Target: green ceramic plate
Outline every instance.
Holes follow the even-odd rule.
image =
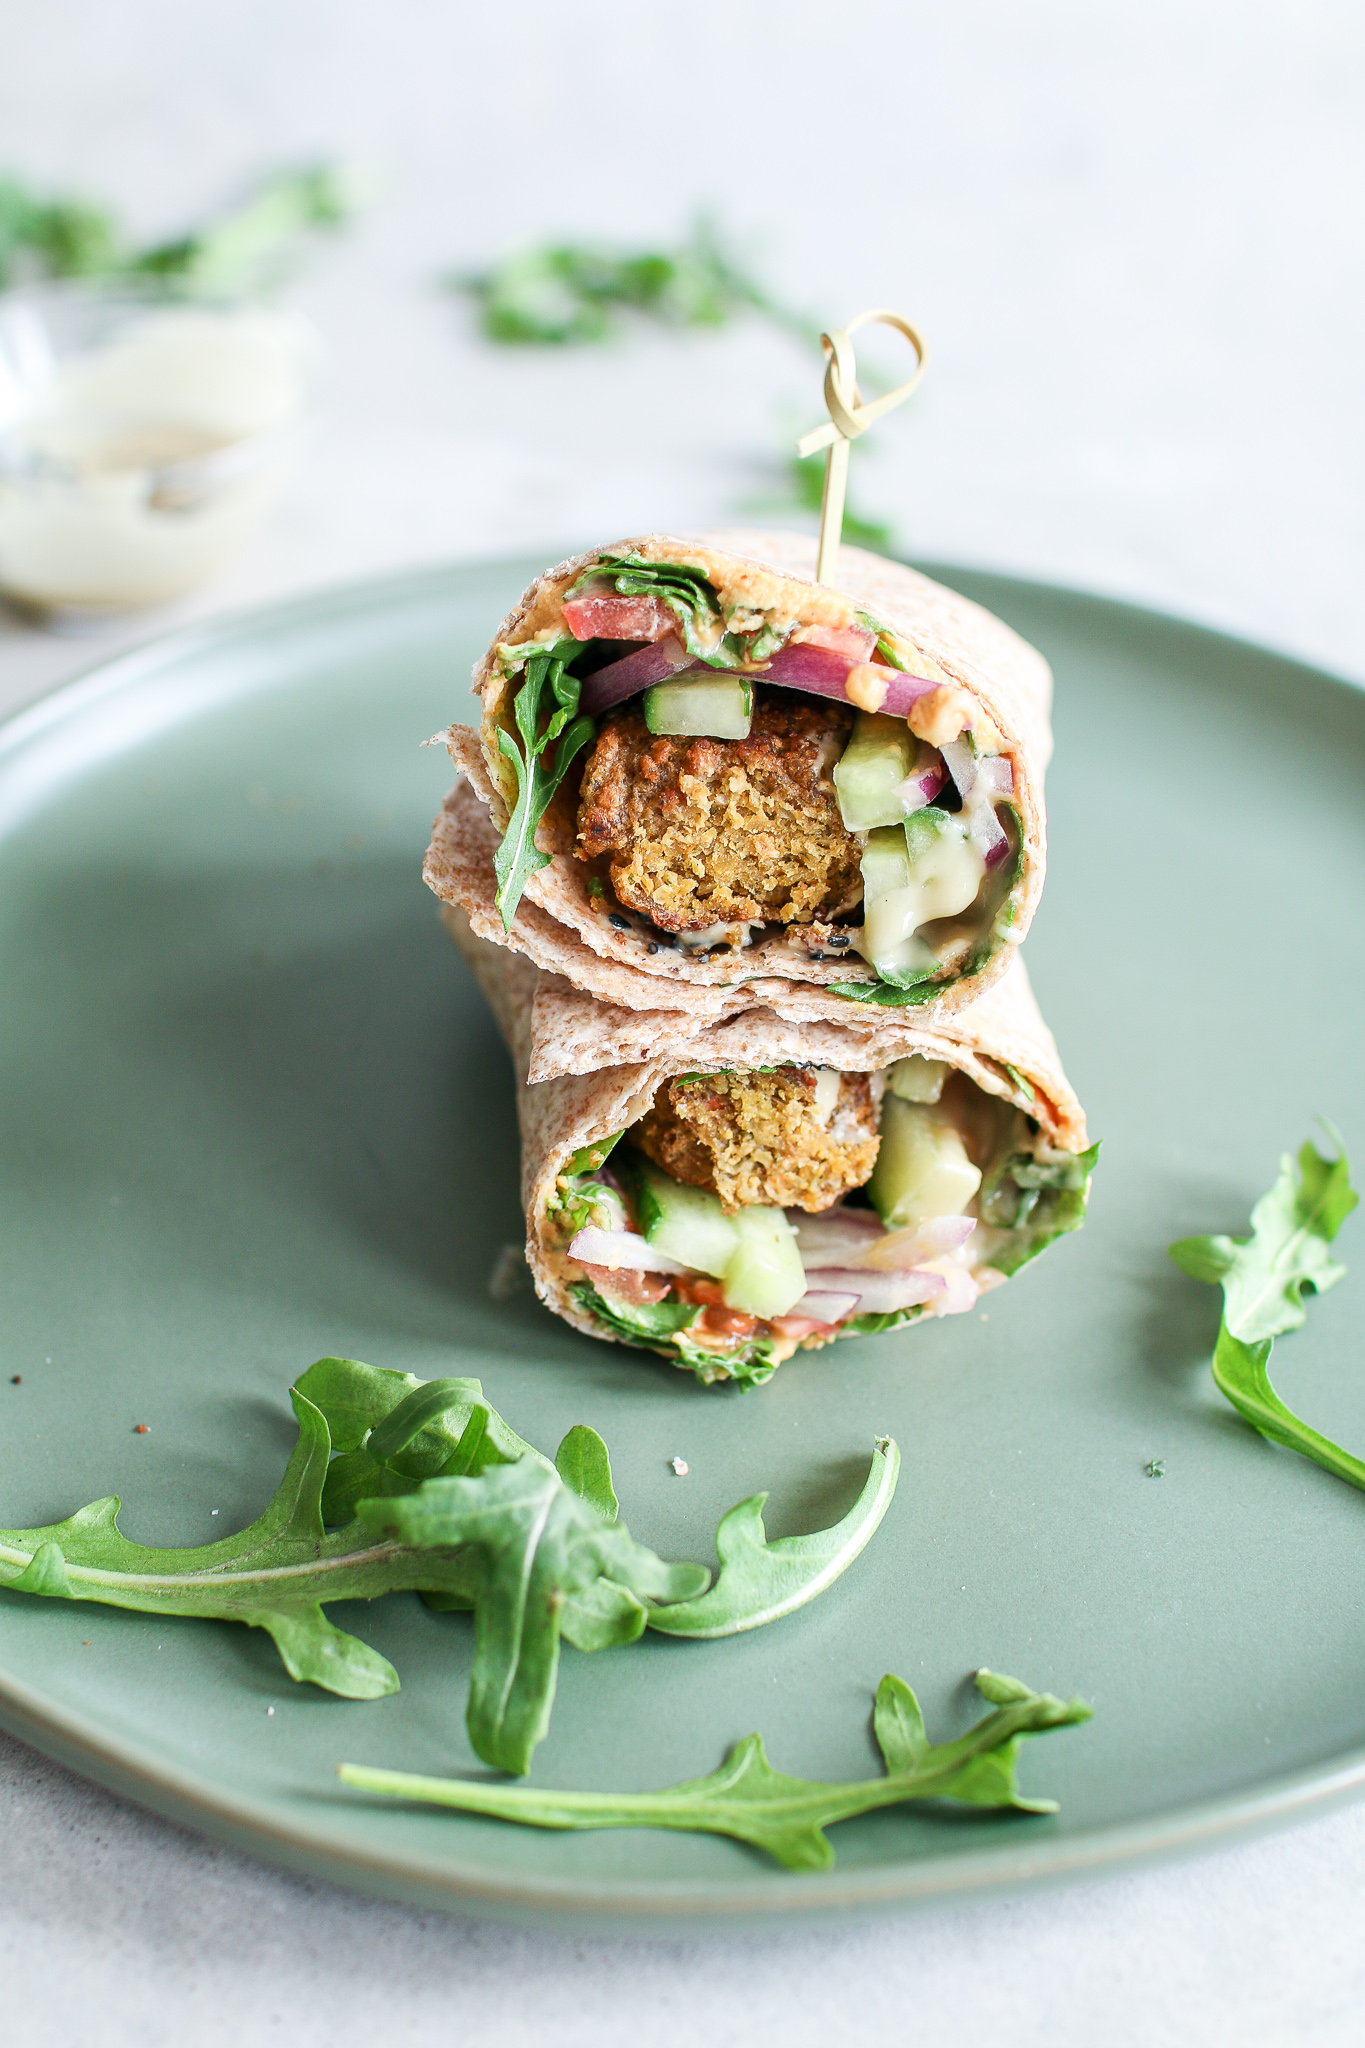
[[[1279,1157],[1325,1112],[1365,1154],[1360,1017],[1365,1006],[1365,696],[1281,657],[1139,610],[1017,581],[948,572],[1044,648],[1058,672],[1049,890],[1028,949],[1035,984],[1105,1149],[1088,1225],[969,1317],[795,1359],[757,1394],[700,1389],[678,1370],[563,1329],[529,1298],[495,1305],[486,1282],[501,1246],[520,1237],[513,1093],[501,1044],[419,878],[420,857],[448,767],[419,743],[465,705],[468,664],[535,565],[515,563],[420,575],[184,633],[115,663],[15,721],[0,738],[0,1524],[38,1524],[117,1490],[129,1535],[158,1544],[207,1541],[261,1509],[293,1441],[285,1387],[317,1355],[341,1352],[425,1376],[475,1372],[514,1426],[549,1448],[579,1419],[606,1436],[630,1529],[667,1555],[706,1557],[721,1512],[768,1487],[770,1536],[826,1525],[852,1503],[874,1434],[893,1433],[905,1453],[898,1499],[875,1542],[840,1585],[795,1617],[735,1641],[565,1655],[552,1730],[534,1771],[544,1785],[643,1789],[705,1772],[754,1727],[784,1769],[840,1779],[874,1770],[869,1701],[883,1671],[911,1680],[940,1736],[975,1717],[967,1675],[981,1663],[1095,1702],[1094,1723],[1032,1745],[1024,1782],[1062,1800],[1056,1819],[891,1811],[837,1828],[832,1875],[797,1878],[727,1841],[654,1833],[556,1836],[344,1795],[333,1770],[345,1758],[428,1772],[477,1770],[462,1730],[470,1628],[407,1597],[334,1613],[396,1663],[403,1691],[363,1706],[290,1684],[268,1640],[244,1629],[0,1595],[0,1720],[31,1743],[159,1810],[293,1866],[408,1899],[509,1916],[570,1915],[599,1924],[827,1912],[1074,1873],[1304,1812],[1365,1785],[1365,1501],[1317,1469],[1253,1436],[1213,1394],[1207,1369],[1218,1303],[1167,1263],[1166,1242],[1192,1230],[1241,1227]],[[1276,1358],[1286,1397],[1336,1437],[1365,1443],[1361,1275],[1324,1299]]]

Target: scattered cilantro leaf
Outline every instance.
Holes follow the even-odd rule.
[[[827,1870],[836,1859],[823,1830],[838,1821],[912,1800],[937,1799],[1031,1813],[1055,1812],[1055,1801],[1025,1797],[1017,1785],[1018,1747],[1024,1738],[1084,1722],[1093,1712],[1087,1703],[1034,1693],[1018,1682],[981,1670],[975,1684],[995,1708],[955,1743],[930,1745],[913,1691],[891,1674],[878,1687],[873,1725],[887,1766],[885,1777],[843,1784],[803,1780],[773,1770],[756,1732],[735,1745],[724,1764],[708,1776],[653,1793],[617,1794],[545,1791],[419,1776],[344,1763],[338,1772],[343,1781],[359,1790],[440,1805],[553,1830],[653,1827],[723,1835],[757,1847],[791,1870]]]
[[[1365,1490],[1365,1463],[1303,1421],[1279,1398],[1267,1371],[1275,1336],[1302,1325],[1306,1315],[1305,1293],[1320,1294],[1338,1282],[1347,1270],[1330,1257],[1327,1249],[1360,1199],[1350,1182],[1349,1163],[1338,1135],[1330,1132],[1339,1147],[1335,1160],[1320,1154],[1310,1139],[1300,1148],[1297,1164],[1285,1154],[1277,1181],[1253,1208],[1250,1234],[1243,1239],[1217,1235],[1184,1238],[1169,1247],[1171,1258],[1192,1278],[1224,1288],[1224,1310],[1212,1364],[1214,1382],[1235,1409],[1265,1437],[1306,1456],[1349,1483]]]
[[[876,1444],[868,1477],[857,1502],[840,1522],[825,1530],[768,1543],[761,1513],[768,1496],[762,1492],[737,1505],[722,1519],[715,1537],[720,1569],[715,1585],[698,1598],[653,1611],[648,1625],[660,1633],[710,1639],[746,1632],[785,1615],[814,1598],[847,1569],[876,1532],[894,1495],[900,1464],[899,1448],[888,1438]]]

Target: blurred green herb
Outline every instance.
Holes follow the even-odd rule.
[[[563,346],[602,343],[619,332],[622,314],[632,313],[673,328],[720,327],[744,313],[756,314],[806,343],[818,343],[818,327],[782,304],[722,245],[713,222],[701,215],[687,240],[675,249],[631,252],[574,244],[532,246],[509,255],[486,272],[456,274],[447,280],[449,288],[473,300],[484,336],[495,344],[514,346]]]
[[[339,167],[326,164],[272,173],[261,180],[243,202],[183,236],[139,250],[127,245],[112,211],[83,199],[38,196],[15,178],[0,178],[0,288],[45,278],[94,277],[158,280],[169,290],[190,295],[215,296],[276,286],[295,267],[305,238],[313,231],[338,229],[352,217],[359,199],[354,179]]]
[[[784,488],[758,510],[798,511],[819,516],[822,506],[826,459],[822,453],[806,458],[793,456],[783,465]],[[846,498],[842,528],[842,540],[847,543],[885,552],[894,547],[894,529],[890,522],[868,519]]]

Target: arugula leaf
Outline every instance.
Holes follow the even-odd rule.
[[[633,1304],[605,1298],[587,1281],[572,1286],[570,1292],[583,1308],[606,1327],[632,1344],[649,1347],[663,1346],[695,1322],[701,1312],[700,1305],[666,1302],[654,1304]]]
[[[1327,1126],[1339,1149],[1335,1160],[1320,1155],[1310,1139],[1300,1149],[1297,1165],[1285,1154],[1276,1183],[1253,1208],[1249,1237],[1201,1236],[1183,1239],[1168,1247],[1171,1258],[1192,1278],[1224,1287],[1224,1310],[1212,1364],[1214,1383],[1238,1412],[1264,1436],[1306,1456],[1365,1491],[1365,1464],[1299,1418],[1280,1398],[1270,1380],[1268,1368],[1274,1337],[1305,1322],[1305,1293],[1321,1294],[1344,1277],[1346,1269],[1331,1259],[1327,1249],[1360,1198],[1350,1183],[1349,1164],[1338,1134]]]
[[[900,1466],[899,1450],[891,1439],[880,1439],[875,1447],[870,1472],[859,1498],[846,1517],[829,1529],[768,1544],[761,1514],[768,1494],[762,1492],[739,1504],[724,1517],[717,1530],[716,1546],[721,1568],[714,1586],[699,1598],[652,1611],[648,1626],[665,1634],[711,1639],[742,1633],[775,1620],[814,1599],[856,1559],[878,1528],[893,1497]]]
[[[827,992],[852,1000],[886,1007],[917,1006],[936,1000],[961,977],[951,976],[943,980],[904,985],[881,979],[875,982],[830,983],[826,985]]]
[[[888,1771],[882,1778],[842,1784],[803,1780],[775,1771],[767,1760],[761,1736],[753,1733],[734,1746],[723,1766],[708,1776],[653,1793],[613,1794],[545,1791],[435,1778],[343,1763],[338,1776],[355,1789],[445,1806],[554,1830],[652,1827],[724,1835],[764,1850],[790,1870],[827,1870],[836,1860],[823,1829],[839,1821],[912,1800],[946,1799],[974,1806],[1040,1813],[1056,1811],[1055,1801],[1027,1798],[1017,1787],[1018,1744],[1026,1737],[1085,1722],[1093,1710],[1079,1699],[1066,1702],[983,1670],[976,1674],[977,1687],[996,1708],[958,1741],[936,1746],[928,1743],[919,1706],[909,1686],[891,1674],[883,1678],[876,1697],[874,1728]]]
[[[513,701],[513,718],[522,746],[501,727],[497,732],[498,747],[514,768],[519,793],[493,864],[499,884],[495,899],[506,930],[510,931],[527,878],[550,863],[551,857],[535,845],[535,833],[573,760],[595,734],[595,722],[587,716],[575,719],[581,686],[559,657],[537,654],[526,661],[525,678]],[[540,732],[542,696],[547,681],[556,707]],[[550,743],[559,739],[552,769],[546,766],[545,757]]]
[[[1080,1154],[1040,1158],[1032,1151],[1010,1149],[1012,1137],[1027,1130],[1026,1120],[1017,1111],[1000,1152],[988,1170],[978,1194],[978,1210],[987,1233],[982,1247],[990,1246],[986,1263],[1010,1277],[1063,1235],[1084,1227],[1090,1182],[1100,1151],[1099,1141]]]
[[[705,1567],[667,1563],[632,1540],[622,1525],[609,1523],[537,1457],[527,1456],[510,1466],[489,1466],[475,1476],[431,1479],[404,1499],[362,1499],[356,1511],[367,1528],[413,1549],[461,1552],[475,1613],[476,1645],[466,1723],[473,1748],[484,1762],[520,1776],[528,1770],[534,1748],[547,1732],[557,1675],[562,1602],[605,1578],[639,1597],[681,1601],[695,1596],[710,1580]]]
[[[818,329],[780,305],[724,249],[708,216],[698,218],[687,241],[674,250],[623,253],[580,245],[548,245],[517,251],[486,272],[451,277],[450,287],[475,301],[485,338],[499,345],[563,346],[602,343],[616,331],[621,311],[633,312],[674,327],[718,327],[745,311],[755,312],[807,342],[818,343]]]
[[[348,1360],[326,1359],[314,1365],[298,1384],[324,1412],[336,1441],[348,1447],[331,1465],[322,1501],[325,1521],[351,1520],[362,1498],[400,1498],[415,1492],[426,1477],[455,1476],[528,1456],[549,1467],[550,1461],[519,1437],[484,1401],[478,1379],[449,1379],[433,1382]],[[637,1640],[645,1628],[646,1608],[624,1587],[602,1580],[565,1597],[560,1613],[561,1634],[585,1653]],[[607,1520],[616,1520],[616,1507],[607,1448],[597,1434],[581,1424],[568,1432],[557,1453],[554,1470]],[[458,1589],[422,1590],[423,1601],[436,1612],[473,1611],[475,1602],[463,1584]]]
[[[475,1612],[476,1652],[467,1717],[471,1739],[484,1762],[523,1773],[549,1722],[561,1635],[583,1652],[637,1641],[659,1602],[671,1603],[684,1622],[710,1580],[705,1566],[664,1563],[620,1527],[607,1447],[592,1429],[578,1424],[567,1433],[553,1463],[518,1437],[485,1401],[477,1379],[423,1381],[346,1358],[317,1360],[290,1392],[301,1434],[277,1494],[260,1519],[239,1534],[193,1549],[152,1549],[129,1541],[117,1527],[118,1499],[97,1501],[60,1524],[0,1532],[0,1589],[41,1597],[92,1600],[134,1610],[239,1621],[270,1633],[291,1676],[348,1697],[373,1699],[398,1689],[398,1677],[385,1658],[326,1620],[324,1604],[410,1589],[438,1609]],[[784,1579],[758,1557],[740,1561],[723,1523],[719,1551],[749,1567],[726,1580],[730,1627],[671,1632],[718,1634],[758,1625],[823,1590],[871,1536],[891,1493],[884,1475],[836,1530],[772,1547],[771,1559],[789,1562]],[[745,1598],[764,1607],[744,1619]]]
[[[1269,1379],[1268,1364],[1273,1345],[1271,1337],[1251,1344],[1231,1334],[1225,1321],[1220,1328],[1212,1365],[1214,1382],[1235,1409],[1265,1437],[1308,1457],[1347,1482],[1365,1491],[1365,1463],[1300,1419],[1280,1398]]]
[[[692,1370],[702,1384],[711,1385],[724,1378],[745,1391],[766,1383],[776,1369],[770,1341],[759,1339],[720,1355],[688,1339],[687,1331],[703,1312],[699,1305],[665,1301],[655,1304],[632,1304],[603,1297],[589,1281],[574,1284],[569,1291],[586,1313],[624,1341],[637,1347],[652,1349]]]
[[[524,1441],[485,1403],[478,1379],[448,1379],[432,1382],[351,1360],[329,1358],[316,1362],[297,1382],[298,1390],[319,1408],[341,1453],[329,1467],[320,1503],[327,1526],[350,1522],[360,1499],[376,1495],[399,1496],[415,1490],[424,1479],[542,1455]],[[469,1430],[475,1416],[480,1418],[477,1430]]]
[[[607,1448],[598,1434],[586,1425],[575,1425],[566,1435],[556,1452],[555,1467],[563,1482],[607,1522],[616,1522],[620,1505],[614,1491]]]
[[[606,554],[578,577],[567,597],[606,579],[618,595],[655,597],[672,611],[685,646],[693,659],[715,668],[731,668],[750,657],[749,645],[738,635],[703,633],[698,625],[701,618],[720,620],[719,596],[703,572],[689,565],[651,561],[633,550],[620,554]]]
[[[1352,1187],[1344,1149],[1334,1161],[1320,1155],[1309,1139],[1300,1149],[1297,1168],[1285,1154],[1277,1181],[1253,1208],[1249,1237],[1206,1236],[1183,1239],[1169,1247],[1172,1259],[1193,1278],[1223,1285],[1225,1297],[1224,1322],[1232,1335],[1250,1345],[1301,1325],[1305,1319],[1304,1290],[1321,1294],[1344,1277],[1346,1269],[1332,1260],[1327,1249],[1360,1199]]]
[[[323,1413],[296,1388],[290,1392],[301,1435],[273,1501],[246,1531],[189,1550],[145,1547],[126,1539],[116,1526],[121,1503],[114,1497],[92,1503],[62,1523],[25,1530],[0,1530],[0,1587],[52,1597],[88,1600],[135,1610],[242,1622],[270,1633],[291,1676],[351,1698],[376,1698],[397,1690],[398,1677],[386,1658],[329,1623],[321,1609],[331,1601],[376,1598],[388,1592],[423,1588],[461,1590],[468,1572],[462,1560],[403,1551],[396,1544],[376,1542],[369,1528],[356,1523],[328,1536],[320,1505],[332,1440]]]

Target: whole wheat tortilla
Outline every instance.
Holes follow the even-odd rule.
[[[987,611],[903,565],[854,548],[841,549],[836,585],[814,583],[815,542],[790,533],[736,532],[685,538],[649,534],[558,563],[531,585],[473,671],[483,714],[478,732],[457,723],[439,736],[493,821],[492,847],[499,845],[515,798],[512,767],[497,749],[498,728],[510,730],[513,690],[495,666],[498,644],[527,640],[556,621],[567,588],[605,552],[635,551],[649,559],[684,562],[712,575],[723,562],[727,581],[755,605],[831,626],[852,626],[865,611],[901,638],[915,673],[964,689],[996,725],[1014,772],[1014,802],[1023,824],[1021,875],[1015,887],[1015,915],[1006,937],[977,975],[961,977],[929,1006],[940,1018],[963,1008],[1003,975],[1027,929],[1043,887],[1046,858],[1043,772],[1051,751],[1051,674],[1043,657]],[[840,1017],[851,999],[819,993],[829,983],[878,980],[872,967],[858,957],[815,959],[780,933],[724,958],[655,944],[628,919],[620,929],[588,887],[589,871],[573,857],[574,817],[567,786],[549,808],[536,837],[551,863],[528,878],[509,942],[604,1000],[637,1008],[684,1007],[712,1017],[754,1004],[776,1007],[785,1016],[798,989],[809,992],[800,1017]],[[462,905],[483,937],[497,939],[456,879],[466,864],[448,808],[433,839],[425,870],[428,883],[443,900]],[[564,935],[552,942],[550,925]]]
[[[609,1336],[570,1292],[583,1273],[549,1229],[547,1205],[567,1164],[580,1149],[613,1136],[645,1114],[662,1082],[680,1073],[806,1062],[850,1072],[872,1072],[912,1052],[947,1061],[985,1090],[1028,1112],[1058,1148],[1080,1152],[1088,1142],[1084,1114],[1066,1077],[1017,955],[1007,977],[971,1008],[930,1026],[915,1013],[882,1012],[872,1030],[860,1030],[816,1019],[795,1025],[769,1010],[752,1008],[717,1024],[684,1013],[625,1011],[601,1004],[520,954],[482,939],[461,907],[444,908],[442,920],[480,982],[513,1059],[521,1140],[521,1193],[527,1225],[526,1255],[538,1296],[552,1311],[589,1336]],[[976,1275],[983,1292],[1005,1277],[987,1268]]]

